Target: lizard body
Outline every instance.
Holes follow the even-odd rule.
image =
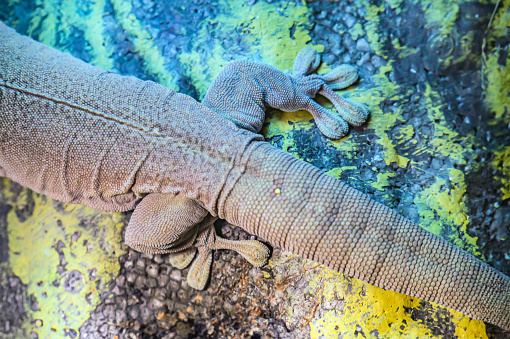
[[[377,286],[428,300],[462,312],[472,317],[510,329],[510,279],[473,256],[425,230],[386,207],[312,166],[264,142],[259,133],[267,106],[289,111],[305,109],[311,112],[321,132],[329,138],[339,138],[347,132],[348,125],[362,125],[368,114],[364,106],[340,98],[332,90],[350,86],[357,78],[353,67],[343,66],[321,76],[312,74],[320,64],[316,51],[306,47],[297,57],[293,74],[285,74],[270,66],[244,61],[230,62],[211,85],[202,103],[154,83],[117,75],[92,66],[22,36],[0,23],[0,173],[36,191],[66,202],[83,203],[102,210],[117,211],[135,210],[126,231],[126,243],[137,250],[153,253],[169,253],[174,266],[185,267],[192,262],[188,277],[191,287],[203,289],[208,279],[213,249],[234,249],[256,266],[264,265],[268,255],[267,247],[256,241],[230,241],[216,236],[212,224],[216,218],[222,218],[285,249]],[[316,94],[324,95],[333,102],[341,118],[312,101]]]

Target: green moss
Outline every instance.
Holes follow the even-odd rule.
[[[349,33],[351,34],[352,39],[356,41],[357,40],[365,35],[365,33],[363,29],[363,27],[360,23],[356,23],[353,27],[349,29]]]
[[[479,255],[478,248],[476,242],[477,238],[469,236],[467,232],[467,226],[469,223],[469,218],[467,214],[467,209],[465,205],[465,198],[466,186],[463,172],[457,169],[452,168],[448,170],[448,182],[444,179],[440,178],[436,178],[434,183],[422,191],[418,193],[413,202],[417,205],[421,219],[419,224],[433,233],[449,238],[449,240],[458,246],[474,254]]]
[[[342,300],[343,309],[326,310],[322,316],[313,318],[310,324],[310,338],[360,338],[359,329],[369,338],[373,338],[376,331],[378,338],[438,338],[423,322],[412,320],[411,310],[419,308],[422,302],[418,299],[392,292],[367,284],[355,279],[349,279],[343,275],[326,268],[311,274],[307,273],[309,282],[307,293],[317,296],[318,303],[328,302],[332,300]],[[487,338],[484,324],[480,321],[472,320],[459,312],[448,310],[448,317],[455,325],[455,332],[463,335],[458,338]],[[430,318],[439,321],[441,306],[432,304],[428,314]]]
[[[406,142],[412,139],[412,138],[415,134],[415,131],[413,126],[411,125],[406,125],[398,130],[397,134],[395,135],[395,139],[399,140],[401,142]]]
[[[462,0],[449,0],[445,1],[431,0],[422,0],[420,1],[414,1],[418,4],[420,4],[425,14],[427,24],[426,24],[425,28],[430,29],[438,28],[443,35],[451,34],[457,20],[459,18],[460,10],[459,4],[463,2]]]
[[[368,128],[373,129],[375,134],[379,138],[375,141],[384,147],[383,154],[383,158],[387,164],[395,163],[400,167],[406,167],[409,161],[404,155],[398,154],[394,143],[388,136],[387,132],[389,131],[396,125],[397,121],[403,121],[402,114],[400,109],[395,112],[383,112],[381,105],[383,101],[388,100],[399,101],[402,97],[401,91],[399,86],[389,80],[387,75],[392,71],[392,62],[390,59],[388,64],[379,68],[379,73],[372,77],[373,85],[369,89],[361,83],[361,86],[356,86],[353,90],[348,92],[345,96],[359,102],[366,104],[369,109],[371,117]],[[365,8],[367,23],[365,27],[367,34],[367,38],[371,48],[377,55],[385,59],[389,58],[383,51],[382,47],[387,37],[380,37],[378,28],[379,20],[379,13],[384,12],[384,4],[377,6],[372,4],[368,1],[360,1],[359,5]],[[342,140],[347,146],[346,151],[351,151],[358,146],[349,137],[346,141]],[[342,151],[344,147],[337,142],[332,144]]]
[[[388,172],[384,173],[378,173],[377,176],[377,181],[371,185],[381,191],[384,191],[384,187],[386,187],[390,186],[389,181],[388,179],[393,177],[396,176],[396,173]]]
[[[55,0],[36,0],[36,8],[33,14],[30,22],[30,26],[27,33],[33,38],[37,30],[38,32],[37,40],[40,42],[50,46],[55,47],[57,43],[58,21],[57,15],[60,2]]]
[[[486,76],[487,78],[486,101],[491,111],[495,112],[495,117],[492,124],[497,124],[502,121],[506,123],[510,123],[510,88],[508,85],[510,82],[510,63],[507,61],[505,65],[500,65],[498,62],[498,56],[496,52],[488,56],[486,64],[487,69]]]
[[[41,42],[65,52],[72,52],[68,48],[76,37],[74,35],[75,29],[83,32],[86,45],[86,49],[92,56],[90,63],[101,67],[108,70],[113,68],[113,61],[111,57],[113,53],[113,49],[109,40],[104,33],[104,27],[102,18],[106,4],[105,0],[100,0],[92,2],[82,1],[63,0],[65,1],[45,1],[39,4],[32,16],[28,33],[36,38]]]
[[[328,171],[326,173],[338,179],[340,179],[343,172],[348,172],[355,171],[357,170],[357,166],[344,166],[342,167],[338,167]]]
[[[510,146],[506,146],[499,150],[494,152],[494,158],[491,162],[491,167],[496,170],[501,174],[497,176],[496,175],[496,179],[501,181],[502,187],[501,186],[502,198],[504,200],[510,198]]]
[[[502,123],[510,124],[510,85],[510,55],[501,48],[495,41],[510,34],[510,1],[502,1],[500,7],[495,16],[489,31],[488,44],[497,45],[493,49],[487,52],[484,65],[484,75],[486,80],[485,101],[488,108],[496,114],[492,122],[495,125]],[[506,58],[502,59],[499,55],[506,52]]]
[[[391,42],[393,46],[397,52],[400,58],[405,58],[418,52],[419,51],[415,48],[404,46],[401,45],[399,40],[396,37],[391,40]]]
[[[403,2],[405,1],[401,0],[386,0],[386,3],[388,3],[392,9],[399,9],[399,7],[401,7]]]
[[[150,33],[145,29],[145,25],[142,21],[138,20],[132,12],[132,7],[131,2],[119,0],[111,0],[117,22],[121,25],[124,31],[130,36],[130,40],[133,44],[136,52],[142,57],[144,66],[146,72],[154,76],[160,84],[178,91],[179,89],[172,76],[167,70],[165,66],[165,59],[153,41]]]
[[[358,1],[363,5],[366,10],[366,19],[365,28],[372,50],[378,55],[386,59],[387,57],[384,53],[383,48],[382,48],[385,42],[389,37],[379,34],[380,30],[378,27],[380,19],[379,18],[380,13],[384,12],[385,8],[384,2],[377,6],[373,2],[362,0]]]
[[[38,310],[26,310],[30,313],[24,325],[27,333],[32,331],[38,334],[39,338],[64,338],[66,330],[73,329],[77,331],[83,322],[90,317],[90,312],[95,309],[100,300],[100,295],[106,291],[110,280],[117,276],[119,269],[118,256],[124,253],[121,247],[121,230],[123,226],[120,213],[101,212],[81,205],[64,205],[63,209],[57,208],[52,199],[35,194],[25,188],[20,195],[14,196],[10,190],[11,181],[1,178],[5,187],[3,193],[12,203],[12,208],[7,217],[7,229],[9,241],[9,265],[13,272],[27,287],[27,292],[37,300]],[[20,221],[15,211],[25,208],[28,202],[27,197],[34,194],[34,211],[26,220]],[[66,288],[70,271],[79,271],[82,278],[75,282],[76,291],[72,292]],[[92,224],[89,228],[82,225],[83,221],[88,221]]]
[[[433,122],[433,136],[429,143],[430,147],[431,155],[441,155],[445,157],[448,157],[458,164],[466,164],[466,158],[469,158],[472,153],[474,153],[473,148],[468,146],[474,144],[474,136],[471,134],[462,137],[452,129],[450,124],[447,123],[444,117],[443,108],[447,105],[442,102],[441,96],[427,83],[425,92],[423,95],[424,100],[422,102],[427,110],[427,113],[431,122]]]

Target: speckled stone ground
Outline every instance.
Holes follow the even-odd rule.
[[[459,238],[460,243],[467,244],[468,237],[477,237],[479,257],[510,276],[510,199],[501,199],[501,182],[493,178],[502,173],[489,164],[496,158],[495,151],[510,143],[510,124],[490,124],[494,114],[484,105],[485,87],[480,65],[481,55],[498,47],[502,65],[508,60],[508,36],[490,40],[482,52],[485,31],[496,4],[460,3],[458,16],[452,23],[454,30],[444,34],[440,26],[429,26],[423,7],[413,2],[382,3],[375,29],[379,35],[392,38],[380,40],[379,50],[374,52],[374,37],[367,34],[374,21],[367,6],[345,2],[315,1],[308,3],[310,44],[326,46],[322,59],[332,67],[345,63],[355,64],[359,68],[362,81],[359,86],[368,89],[379,85],[377,76],[391,60],[392,66],[385,74],[400,95],[383,99],[379,105],[383,112],[400,112],[402,117],[385,132],[400,153],[413,159],[407,166],[400,166],[395,162],[387,163],[382,145],[375,142],[380,136],[366,125],[352,130],[356,148],[352,157],[347,157],[319,133],[314,124],[307,130],[294,129],[286,135],[272,135],[267,140],[324,170],[351,167],[340,174],[340,178],[418,223],[424,218],[416,199],[422,191],[434,185],[436,178],[446,178],[442,191],[456,188],[448,180],[448,169],[455,168],[465,173],[465,206],[470,222],[465,232],[455,227],[442,229],[441,236]],[[345,302],[342,298],[319,299],[309,290],[310,276],[321,270],[317,265],[275,250],[271,267],[253,268],[239,256],[227,251],[215,252],[211,285],[204,291],[194,291],[186,283],[187,270],[173,269],[165,256],[140,254],[123,246],[126,253],[119,257],[120,271],[100,298],[100,302],[80,328],[67,328],[61,337],[83,338],[309,338],[311,320],[322,317],[330,310],[344,311]],[[220,10],[209,1],[176,2],[134,0],[131,9],[137,20],[144,22],[154,44],[164,57],[166,69],[180,91],[199,99],[201,94],[188,70],[179,61],[180,54],[193,52],[206,55],[211,45],[194,46],[189,38],[207,20],[212,28]],[[38,338],[37,333],[22,328],[30,310],[37,313],[38,301],[8,267],[7,213],[12,209],[0,183],[0,338]],[[114,1],[106,1],[102,24],[115,51],[112,55],[114,67],[119,73],[156,81],[162,80],[145,63],[128,31],[119,26]],[[406,310],[412,320],[426,324],[431,337],[458,338],[450,312],[425,302],[418,307]],[[445,124],[459,136],[451,142],[470,149],[456,157],[439,152],[421,152],[435,136],[440,122],[427,110],[428,106],[440,107]],[[40,6],[30,1],[19,3],[0,0],[0,19],[26,34]],[[211,29],[211,40],[218,40],[227,49],[236,51],[236,57],[258,57],[246,52],[249,48],[241,37],[243,27],[239,27],[236,34],[221,36],[221,30]],[[95,61],[82,31],[75,27],[65,47],[72,54],[88,62]],[[250,235],[238,228],[219,222],[217,226],[220,233],[231,239],[250,239]],[[352,337],[385,338],[377,329],[367,330],[361,320],[352,333]],[[22,220],[33,213],[33,202],[29,199],[24,207],[16,210],[17,219]],[[496,327],[487,325],[488,338],[510,338],[510,334]],[[378,182],[378,173],[395,173],[387,185],[380,187],[369,184]],[[470,37],[474,50],[463,60],[465,36]],[[401,138],[404,126],[412,125],[412,139]],[[432,98],[426,86],[431,86],[441,99],[440,105]],[[266,1],[276,8],[284,5],[278,1]],[[14,184],[10,191],[21,192],[21,188]],[[277,112],[269,112],[270,119],[277,119]],[[288,33],[292,36],[296,29],[293,25]],[[436,213],[431,218],[441,220]],[[294,140],[290,147],[285,142]],[[30,17],[23,12],[35,13]]]

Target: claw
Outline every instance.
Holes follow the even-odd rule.
[[[315,49],[311,47],[304,47],[298,54],[295,60],[293,71],[294,75],[307,75],[315,71],[319,67],[320,63],[320,57]]]
[[[339,89],[343,89],[349,86],[355,82],[358,78],[357,70],[352,66],[344,64],[332,70],[326,74],[321,76],[322,78],[330,88],[334,90]]]

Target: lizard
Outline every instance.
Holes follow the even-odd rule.
[[[354,84],[359,79],[355,67],[343,65],[323,75],[316,74],[321,58],[313,47],[306,47],[297,55],[292,72],[286,73],[266,64],[240,60],[230,62],[211,84],[202,102],[153,82],[116,74],[91,65],[35,41],[0,23],[0,174],[35,191],[67,203],[82,204],[106,211],[134,211],[125,231],[125,242],[136,251],[169,255],[172,264],[178,268],[190,267],[187,277],[189,285],[196,289],[205,289],[209,277],[214,250],[229,249],[239,253],[255,266],[264,266],[270,254],[267,246],[256,240],[233,241],[217,236],[213,224],[219,217],[274,245],[376,286],[433,302],[505,329],[510,330],[510,279],[474,256],[422,228],[391,209],[313,166],[267,143],[259,133],[268,107],[286,111],[306,110],[311,113],[320,132],[330,139],[338,139],[348,133],[348,125],[360,126],[368,118],[368,111],[364,105],[343,98],[334,91]],[[318,93],[332,102],[338,114],[319,105],[314,99]]]

